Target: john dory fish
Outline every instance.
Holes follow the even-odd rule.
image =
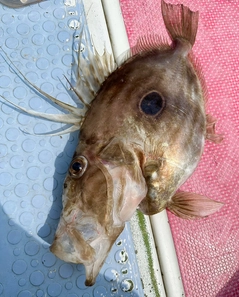
[[[217,143],[222,138],[214,132],[214,118],[205,114],[205,101],[201,84],[191,58],[191,51],[196,37],[199,14],[182,5],[171,5],[162,1],[162,16],[169,35],[172,41],[171,45],[165,44],[156,37],[143,38],[139,40],[129,59],[112,72],[112,60],[106,53],[103,60],[95,54],[95,62],[90,66],[97,79],[99,72],[104,72],[104,77],[111,73],[101,85],[94,99],[90,104],[85,116],[81,117],[81,110],[62,103],[49,96],[47,97],[71,112],[60,117],[56,116],[51,119],[73,124],[72,131],[80,128],[79,142],[64,183],[63,198],[63,209],[61,217],[51,249],[53,253],[64,261],[76,263],[83,263],[86,269],[86,285],[93,285],[102,265],[118,235],[122,232],[125,222],[131,218],[137,207],[145,214],[151,215],[159,212],[166,208],[182,218],[191,218],[207,216],[218,210],[223,204],[195,193],[176,192],[179,188],[194,171],[200,159],[206,138]],[[100,70],[99,61],[106,61]],[[81,96],[81,100],[87,103],[88,98]],[[37,114],[43,117],[51,118],[49,116]],[[86,67],[80,63],[80,67]]]
[[[165,25],[172,41],[172,46],[159,43],[155,38],[141,39],[133,51],[137,52],[105,80],[87,112],[81,128],[79,143],[64,184],[63,203],[64,208],[55,239],[50,250],[65,261],[84,263],[86,270],[86,285],[92,285],[112,245],[124,227],[125,221],[130,219],[137,207],[145,214],[154,214],[166,208],[182,218],[206,216],[221,208],[221,204],[200,195],[180,192],[176,193],[177,188],[192,174],[198,163],[203,150],[205,137],[217,141],[212,125],[211,117],[206,117],[204,105],[205,105],[201,84],[189,56],[192,47],[195,41],[198,22],[198,12],[193,12],[183,5],[171,5],[162,1],[162,13]]]

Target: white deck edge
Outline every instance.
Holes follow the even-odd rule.
[[[159,259],[160,265],[163,275],[163,279],[166,293],[168,297],[184,297],[185,295],[184,289],[175,248],[173,239],[168,219],[167,213],[164,209],[164,211],[150,217],[151,224],[156,247]]]

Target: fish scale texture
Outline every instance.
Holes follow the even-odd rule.
[[[239,30],[239,5],[237,1],[183,0],[172,0],[167,2],[177,4],[182,3],[194,10],[200,11],[198,32],[193,50],[205,79],[207,87],[207,111],[217,118],[216,130],[224,136],[224,141],[218,145],[207,142],[199,166],[187,182],[182,186],[183,190],[199,193],[220,201],[225,204],[219,212],[207,218],[194,221],[189,221],[178,218],[169,213],[169,219],[175,244],[186,295],[188,297],[235,297],[239,296],[239,157],[239,101],[238,97],[239,91],[239,46],[238,42]],[[131,46],[135,45],[138,36],[154,33],[165,36],[166,32],[161,15],[160,0],[120,0],[122,11]]]
[[[45,296],[54,297],[60,296],[69,297],[129,296],[136,297],[143,296],[143,292],[129,226],[125,230],[116,241],[93,287],[88,288],[84,285],[85,274],[83,265],[66,263],[56,258],[49,250],[49,245],[52,241],[60,217],[62,185],[78,140],[78,133],[59,136],[37,136],[32,134],[49,132],[62,128],[64,125],[29,116],[9,105],[0,97],[0,239],[0,297],[28,297],[32,296],[41,297]],[[69,6],[75,1],[65,1],[66,5],[61,1],[55,0],[42,3],[15,10],[0,5],[0,45],[23,74],[33,83],[49,94],[67,103],[74,104],[65,87],[66,81],[62,75],[71,78],[72,45],[77,46],[77,39],[73,38],[75,30],[81,30],[84,21],[81,6]],[[5,59],[5,55],[0,48],[0,94],[24,107],[47,113],[60,113],[57,109],[33,91],[9,67]]]

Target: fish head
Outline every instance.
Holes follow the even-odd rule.
[[[93,285],[98,274],[113,244],[124,228],[125,222],[129,220],[141,200],[145,197],[147,190],[146,184],[140,169],[135,161],[133,153],[124,150],[119,140],[112,141],[102,149],[97,158],[91,156],[84,151],[84,155],[76,153],[70,165],[68,174],[65,180],[63,195],[63,210],[53,243],[50,249],[57,257],[67,262],[83,263],[86,270],[86,285]],[[118,151],[119,155],[117,160],[117,147],[123,149]],[[122,163],[122,158],[129,163]],[[114,155],[110,156],[111,151]]]

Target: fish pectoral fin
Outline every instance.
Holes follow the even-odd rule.
[[[212,115],[208,114],[206,116],[206,139],[207,139],[215,143],[219,143],[223,141],[223,136],[222,134],[218,134],[215,132],[215,128],[216,120]]]
[[[197,32],[199,15],[199,11],[193,12],[187,7],[181,4],[176,5],[167,3],[162,0],[161,4],[162,14],[166,28],[170,37],[174,41],[182,41],[179,43],[184,45],[182,49],[186,56],[191,49],[194,44]],[[185,40],[191,47],[184,46]]]
[[[205,217],[210,215],[214,213],[220,209],[223,205],[223,203],[213,200],[205,196],[198,194],[194,193],[182,192],[177,192],[171,199],[166,208],[176,215],[182,218],[187,219],[193,219],[201,217]]]

